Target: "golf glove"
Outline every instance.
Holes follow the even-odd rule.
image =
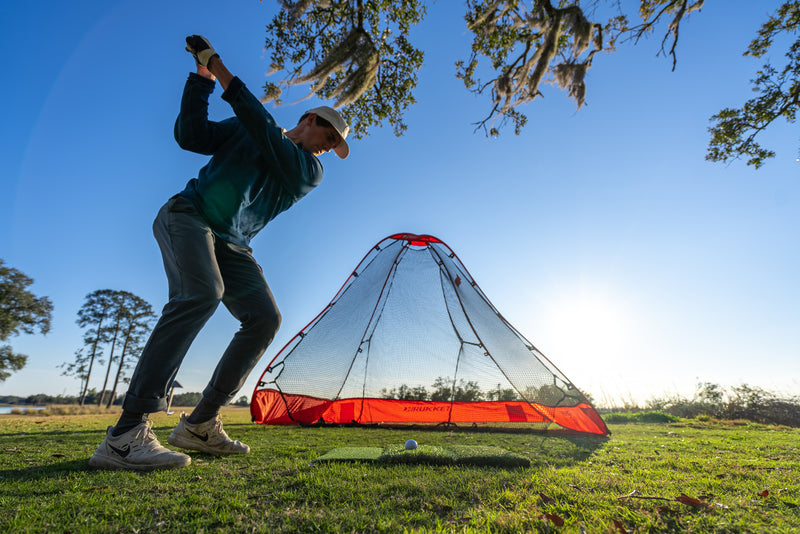
[[[199,35],[192,35],[187,37],[186,38],[186,45],[185,49],[194,57],[196,62],[202,66],[207,67],[209,61],[213,56],[218,55],[207,39]]]

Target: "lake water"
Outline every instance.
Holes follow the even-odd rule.
[[[0,406],[0,415],[11,414],[12,410],[19,409],[24,412],[33,410],[34,411],[45,409],[45,407],[37,406]]]

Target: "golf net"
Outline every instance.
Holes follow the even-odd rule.
[[[358,423],[546,423],[581,432],[607,435],[608,429],[587,399],[556,367],[501,316],[480,289],[452,250],[440,240],[428,235],[396,234],[381,241],[365,256],[327,307],[274,357],[262,375],[252,397],[251,410],[254,422],[271,424]]]

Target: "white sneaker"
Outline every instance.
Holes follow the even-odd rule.
[[[89,460],[89,465],[95,468],[148,470],[189,466],[191,458],[186,454],[168,449],[161,445],[152,430],[152,421],[147,421],[116,437],[112,435],[113,427],[108,427],[106,437]]]
[[[246,454],[250,452],[250,447],[237,440],[231,440],[223,429],[219,415],[205,422],[194,425],[187,421],[186,414],[182,413],[179,423],[167,439],[168,443],[174,446],[203,452],[215,455],[236,454]]]

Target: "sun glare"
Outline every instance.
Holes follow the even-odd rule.
[[[574,362],[582,362],[589,367],[607,366],[611,364],[620,364],[631,359],[632,342],[637,335],[633,318],[622,299],[600,292],[583,291],[577,294],[567,295],[556,301],[543,329],[550,340],[551,351],[559,355],[558,359],[567,358]]]

